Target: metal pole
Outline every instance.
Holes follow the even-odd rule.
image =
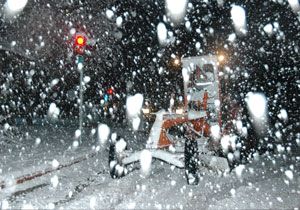
[[[83,132],[82,132],[83,116],[83,83],[82,85],[83,81],[83,69],[84,68],[80,69],[80,108],[79,112],[80,110],[79,116],[80,114],[79,119],[80,117],[79,121],[80,135],[80,143],[82,143],[82,136]]]
[[[79,113],[79,125],[80,133],[79,142],[82,143],[83,126],[83,58],[82,56],[78,56],[77,59],[77,65],[78,69],[80,72],[80,96]]]

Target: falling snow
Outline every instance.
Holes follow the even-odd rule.
[[[0,6],[0,155],[0,209],[244,209],[298,209],[300,190],[300,161],[299,104],[300,81],[299,76],[300,4],[299,0],[247,1],[202,0],[127,1],[46,1],[4,0]]]
[[[110,132],[110,128],[105,124],[101,124],[99,125],[98,126],[98,138],[101,143],[101,144],[105,144],[105,143],[108,139]]]
[[[233,5],[231,11],[231,16],[235,29],[237,33],[246,33],[246,13],[243,7],[235,5]]]

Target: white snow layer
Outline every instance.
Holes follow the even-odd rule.
[[[36,208],[30,203],[24,203],[21,209],[24,210],[28,210],[29,209],[33,210],[34,209],[38,209]]]
[[[62,165],[66,165],[75,160],[81,159],[94,151],[92,147],[98,145],[98,141],[91,141],[91,136],[84,134],[82,144],[74,151],[67,148],[72,144],[75,129],[55,128],[49,136],[49,128],[37,127],[28,132],[26,140],[20,141],[18,137],[12,140],[19,143],[17,148],[15,143],[0,148],[1,155],[0,162],[0,183],[4,182],[9,187],[1,189],[0,196],[0,209],[22,209],[30,209],[34,208],[39,209],[47,208],[52,209],[125,209],[129,208],[140,209],[155,209],[159,207],[163,209],[292,209],[299,208],[300,183],[299,156],[289,157],[288,153],[277,155],[263,156],[257,161],[251,161],[239,167],[225,176],[221,176],[205,167],[199,167],[200,176],[199,186],[187,186],[184,175],[184,169],[179,169],[156,160],[151,163],[151,175],[146,179],[140,176],[140,171],[134,170],[126,177],[119,179],[112,179],[108,174],[108,152],[100,152],[96,155],[83,161],[42,176],[15,186],[15,178],[23,175],[33,174],[37,171],[42,171],[50,166],[48,160],[56,159]],[[131,133],[127,127],[116,127],[117,133],[123,136]],[[162,150],[153,150],[163,154],[153,154],[152,158],[158,159],[168,153]],[[42,138],[41,146],[33,148],[36,137]],[[145,142],[136,141],[136,145],[140,142],[142,146]],[[37,129],[36,134],[32,133]]]
[[[90,208],[93,209],[97,209],[97,198],[96,197],[92,197],[90,200]]]

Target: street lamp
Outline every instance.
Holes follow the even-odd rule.
[[[223,54],[219,54],[221,55],[218,55],[218,60],[219,62],[223,62],[225,60],[225,56]]]
[[[180,59],[179,58],[175,58],[174,60],[174,64],[175,66],[179,66],[180,64]]]

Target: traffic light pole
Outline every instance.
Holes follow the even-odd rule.
[[[77,59],[77,67],[80,72],[80,90],[80,96],[79,113],[79,123],[80,135],[79,139],[80,145],[82,142],[83,126],[83,58],[82,56],[78,56]]]
[[[83,69],[84,65],[83,64],[84,60],[83,53],[84,55],[86,45],[90,45],[93,44],[92,40],[88,39],[87,35],[85,33],[79,32],[73,36],[75,41],[73,45],[73,49],[76,56],[77,54],[76,58],[77,68],[80,73],[80,84],[79,89],[80,87],[79,106],[79,128],[80,130],[79,143],[82,143],[83,127],[83,93],[84,89],[83,84],[84,86],[83,79]]]
[[[82,132],[83,116],[83,86],[82,81],[83,83],[83,69],[81,69],[80,72],[80,120],[79,124],[81,136],[80,134],[80,143],[82,143]]]

